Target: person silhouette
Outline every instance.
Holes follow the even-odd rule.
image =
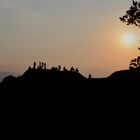
[[[79,71],[77,67],[75,71],[77,73],[79,73]]]
[[[73,67],[73,65],[70,69],[71,72],[74,72],[75,70]]]
[[[34,62],[33,65],[33,69],[36,69],[36,62]]]
[[[58,71],[61,71],[61,66],[59,64],[58,69]]]
[[[31,66],[30,67],[29,65],[28,70],[31,70]]]
[[[44,63],[44,69],[46,69],[46,63]]]
[[[43,61],[41,64],[41,69],[43,69],[44,65]]]
[[[64,67],[63,66],[63,71],[67,71],[68,70]]]
[[[39,62],[39,69],[41,69],[41,62]]]
[[[91,79],[92,77],[90,73],[88,78]]]

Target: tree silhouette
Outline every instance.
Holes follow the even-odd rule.
[[[132,1],[132,5],[130,6],[129,10],[127,10],[125,15],[121,17],[120,16],[120,20],[123,22],[128,24],[126,25],[134,25],[140,27],[140,2],[136,1]]]
[[[127,23],[127,25],[133,25],[139,27],[140,27],[140,2],[136,1],[132,1],[132,5],[130,6],[129,10],[127,10],[125,15],[121,17],[120,18],[121,21],[125,23]],[[131,60],[130,63],[129,69],[131,69],[140,68],[140,56],[138,56],[138,57]],[[138,49],[139,50],[140,50],[139,46]]]
[[[131,70],[136,68],[140,68],[140,56],[138,56],[138,57],[131,60],[130,63],[129,69]]]

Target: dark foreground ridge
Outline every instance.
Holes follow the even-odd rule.
[[[69,71],[65,68],[61,69],[60,65],[58,68],[54,67],[50,69],[46,68],[45,64],[40,67],[34,64],[33,68],[30,67],[23,75],[18,77],[10,76],[6,77],[0,85],[1,107],[1,117],[2,122],[1,126],[6,139],[9,136],[19,140],[26,139],[50,139],[57,138],[74,139],[72,138],[80,139],[82,138],[89,139],[105,137],[111,138],[114,136],[139,136],[140,128],[137,127],[140,125],[139,105],[139,96],[140,70],[138,69],[118,71],[105,78],[90,78],[92,77],[86,78],[80,74],[78,69],[74,69],[73,66]]]

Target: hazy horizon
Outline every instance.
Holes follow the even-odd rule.
[[[139,43],[140,36],[138,36],[139,32],[138,28],[131,26],[127,26],[119,21],[119,17],[125,14],[125,11],[128,9],[132,2],[132,0],[70,0],[0,0],[0,16],[1,20],[0,29],[0,71],[10,71],[15,72],[21,74],[27,69],[29,65],[32,65],[34,61],[42,61],[47,63],[48,68],[55,66],[61,65],[66,67],[69,69],[71,66],[78,67],[81,73],[86,76],[90,73],[94,77],[105,77],[116,71],[124,69],[128,69],[130,60],[139,54],[137,50]],[[123,35],[127,34],[130,32],[136,35],[136,41],[132,44],[130,46],[122,41]]]

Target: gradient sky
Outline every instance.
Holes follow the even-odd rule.
[[[136,42],[133,46],[129,47],[121,41],[122,35],[128,32],[132,32],[138,35],[139,33],[139,29],[132,26],[127,26],[119,21],[119,17],[125,14],[125,12],[131,4],[131,0],[0,0],[0,71],[11,71],[19,73],[23,73],[30,64],[31,66],[34,61],[42,61],[47,62],[48,67],[56,66],[60,64],[69,68],[72,66],[79,68],[81,73],[86,76],[91,73],[93,77],[102,77],[110,75],[114,71],[123,69],[127,69],[129,65],[130,59],[138,55],[137,48],[140,42]]]

